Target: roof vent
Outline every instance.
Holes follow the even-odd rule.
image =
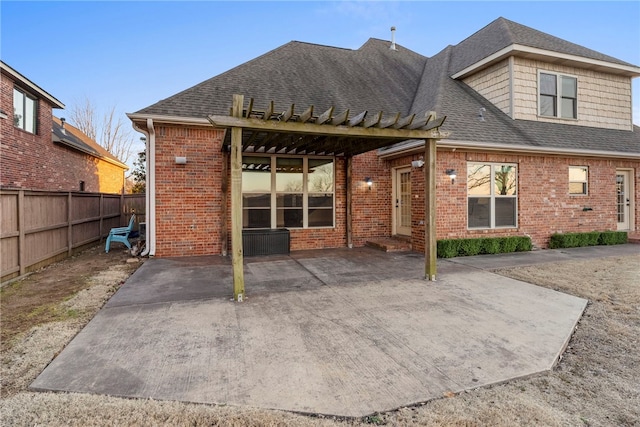
[[[63,134],[66,134],[66,131],[64,127],[66,119],[64,118],[60,118],[61,126],[61,130]]]
[[[393,26],[391,28],[391,33],[392,37],[391,40],[391,44],[390,49],[393,50],[397,50],[395,40],[395,34],[396,28],[397,27]]]

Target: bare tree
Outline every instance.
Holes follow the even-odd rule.
[[[133,130],[127,127],[121,117],[117,116],[115,110],[115,106],[106,111],[100,119],[95,106],[90,99],[85,97],[83,101],[72,106],[70,110],[70,119],[73,124],[84,133],[103,147],[122,162],[127,164],[130,159],[132,154],[132,147],[134,139]]]

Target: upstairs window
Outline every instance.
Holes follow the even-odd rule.
[[[573,119],[577,119],[577,78],[563,75],[544,72],[539,72],[539,113],[541,116],[566,118]]]
[[[37,99],[20,90],[21,89],[14,88],[13,94],[14,114],[14,126],[31,133],[36,133],[37,125]]]

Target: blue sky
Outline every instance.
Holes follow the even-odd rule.
[[[61,2],[9,1],[0,2],[1,30],[0,55],[1,59],[69,107],[88,97],[102,112],[114,106],[119,114],[134,112],[267,52],[293,40],[352,49],[357,49],[371,37],[390,40],[390,26],[397,26],[396,43],[427,56],[432,56],[448,45],[457,44],[500,16],[640,66],[640,1],[499,2],[429,1],[347,1],[335,2],[287,1],[233,2],[211,1],[180,2],[160,1]],[[640,77],[634,82],[634,122],[640,125]],[[65,117],[65,111],[53,110],[56,116]]]

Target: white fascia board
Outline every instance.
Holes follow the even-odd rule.
[[[462,78],[492,63],[500,60],[509,56],[517,56],[517,53],[524,53],[555,58],[587,65],[602,67],[615,71],[622,72],[626,75],[636,77],[640,76],[640,67],[623,65],[600,60],[592,59],[579,56],[561,53],[517,44],[513,44],[506,47],[483,59],[471,65],[451,76],[454,79]]]
[[[18,81],[20,83],[25,87],[29,89],[36,95],[47,100],[54,108],[64,109],[65,105],[60,101],[33,82],[11,67],[5,63],[0,61],[0,69],[10,76],[14,81]]]
[[[152,119],[155,124],[160,123],[172,124],[187,125],[203,125],[208,127],[212,126],[207,118],[186,117],[166,115],[149,114],[127,113],[127,117],[132,121],[137,120],[146,122],[147,119]]]
[[[437,148],[450,149],[462,149],[480,151],[504,152],[545,155],[557,155],[587,157],[616,158],[635,160],[640,160],[640,152],[636,153],[623,152],[599,150],[585,150],[566,148],[540,147],[505,144],[483,143],[472,141],[441,140],[437,141]],[[386,150],[377,154],[382,159],[390,159],[399,157],[405,155],[420,153],[424,151],[424,140],[414,140],[393,149]]]

